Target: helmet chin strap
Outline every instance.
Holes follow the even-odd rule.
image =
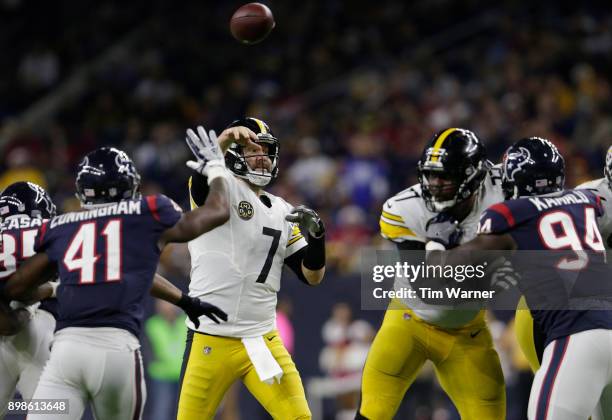
[[[262,169],[259,171],[253,170],[250,166],[248,162],[246,162],[248,169],[246,176],[247,181],[255,186],[259,187],[263,187],[269,184],[272,177],[270,172],[266,169]]]
[[[259,187],[263,187],[269,184],[270,180],[271,180],[271,176],[261,175],[250,172],[246,175],[248,182],[255,186]]]
[[[436,212],[441,212],[445,210],[447,210],[453,207],[456,203],[457,202],[456,198],[452,198],[454,199],[443,201],[438,201],[432,200],[433,207]]]

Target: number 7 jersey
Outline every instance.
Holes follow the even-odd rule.
[[[235,177],[228,171],[228,181],[230,200],[230,219],[224,224],[189,242],[191,261],[191,277],[189,294],[217,306],[229,314],[227,323],[216,324],[206,318],[200,318],[200,325],[198,329],[187,319],[187,327],[204,333],[229,337],[252,337],[262,335],[274,330],[277,293],[280,289],[282,272],[285,259],[308,245],[297,225],[284,220],[294,207],[281,198],[265,192],[259,197],[250,189],[246,182]],[[194,196],[195,187],[190,179],[191,208],[197,205]],[[193,182],[205,182],[202,177]]]

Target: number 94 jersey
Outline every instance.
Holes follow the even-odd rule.
[[[219,307],[228,313],[228,322],[216,324],[204,317],[200,318],[200,325],[198,329],[187,319],[188,328],[209,334],[230,337],[251,337],[265,334],[275,328],[275,313],[284,260],[307,244],[297,225],[284,220],[294,207],[281,198],[264,192],[259,198],[245,182],[235,177],[230,172],[228,179],[230,202],[230,218],[225,224],[202,235],[189,243],[191,262],[190,296],[200,298]],[[190,180],[190,195],[192,208],[203,202],[200,191],[205,179],[196,175]]]
[[[508,234],[512,236],[519,250],[550,250],[546,253],[532,253],[530,258],[517,258],[513,263],[522,276],[518,286],[525,296],[534,320],[546,335],[545,345],[556,339],[582,331],[599,328],[612,329],[612,311],[608,300],[610,288],[607,284],[609,277],[604,247],[596,219],[602,216],[603,210],[600,197],[588,190],[577,189],[541,196],[525,197],[493,205],[482,214],[479,226],[479,234]],[[588,310],[584,308],[593,308],[602,310]],[[579,310],[558,310],[575,308]],[[587,305],[594,300],[592,307]]]

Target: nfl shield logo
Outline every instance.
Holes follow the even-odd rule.
[[[206,345],[203,349],[203,353],[206,355],[209,355],[211,353],[212,349],[211,347],[207,346]]]

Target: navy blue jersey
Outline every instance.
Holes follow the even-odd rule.
[[[43,223],[42,219],[29,217],[24,215],[7,217],[2,224],[2,251],[0,254],[0,288],[4,287],[6,281],[24,261],[35,254],[34,248],[37,235]],[[41,302],[40,308],[49,311],[55,318],[57,315],[57,303],[56,299],[47,299]]]
[[[534,319],[546,334],[546,344],[556,339],[582,331],[599,328],[612,329],[612,310],[559,310],[560,306],[568,308],[594,294],[594,290],[599,288],[609,296],[609,275],[603,242],[597,224],[597,218],[604,213],[599,197],[588,190],[568,190],[556,195],[528,197],[503,202],[490,207],[481,216],[479,230],[480,234],[511,234],[519,249],[539,251],[556,250],[552,252],[533,253],[531,258],[520,256],[521,272],[526,273],[519,285],[530,307]],[[556,310],[541,310],[549,301]]]
[[[112,327],[125,329],[139,337],[144,312],[143,299],[148,293],[159,261],[160,251],[157,244],[161,234],[181,218],[181,210],[173,201],[162,195],[144,197],[138,200],[127,200],[84,211],[68,213],[55,217],[41,227],[35,248],[36,252],[45,252],[58,267],[60,283],[57,293],[59,305],[57,330],[69,327]]]

